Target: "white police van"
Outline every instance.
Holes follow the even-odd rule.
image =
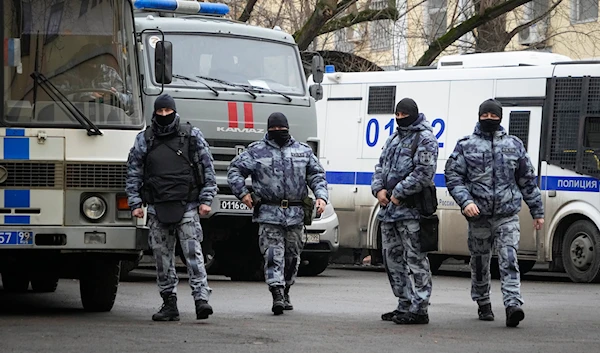
[[[503,127],[523,141],[536,169],[546,211],[545,224],[543,230],[535,231],[528,207],[523,203],[521,214],[521,240],[518,255],[522,273],[529,271],[536,262],[548,262],[551,270],[565,270],[572,280],[578,282],[595,282],[600,280],[600,158],[600,62],[574,61],[562,55],[534,52],[506,52],[441,57],[436,66],[395,71],[356,73],[335,72],[333,67],[327,67],[323,83],[324,99],[317,103],[321,160],[326,169],[332,202],[340,219],[340,247],[360,249],[380,249],[379,224],[375,217],[379,209],[370,189],[372,175],[385,141],[395,129],[394,112],[396,102],[405,97],[413,98],[432,126],[439,143],[439,156],[435,181],[438,188],[440,227],[439,252],[429,254],[433,270],[437,270],[445,258],[468,259],[467,222],[445,187],[444,166],[458,139],[472,133],[478,118],[478,106],[486,99],[493,97],[503,103]]]

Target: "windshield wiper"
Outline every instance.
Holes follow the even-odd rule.
[[[219,92],[215,89],[209,85],[203,82],[190,78],[189,77],[177,74],[174,74],[171,76],[181,80],[186,80],[191,82],[200,83],[204,85],[209,89],[217,96],[219,96]]]
[[[78,108],[53,84],[41,73],[33,71],[30,76],[34,81],[39,83],[41,88],[43,89],[54,102],[61,102],[64,108],[60,105],[59,106],[66,114],[67,110],[87,131],[88,136],[97,135],[104,135],[95,124],[85,116],[85,114]],[[70,104],[70,107],[66,104]]]
[[[198,78],[210,81],[219,83],[223,85],[229,85],[229,86],[242,88],[245,92],[249,93],[255,100],[257,97],[254,93],[243,85],[232,83],[219,79],[210,77],[200,76],[197,75]]]
[[[262,91],[272,92],[273,93],[278,94],[282,96],[288,100],[290,103],[292,100],[292,98],[280,92],[273,90],[274,89],[258,86],[249,85],[245,87],[247,87],[253,90],[261,92]]]

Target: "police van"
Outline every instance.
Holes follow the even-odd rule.
[[[31,0],[27,1],[3,1],[0,22],[4,40],[3,54],[0,58],[0,96],[0,187],[0,268],[3,290],[9,292],[27,292],[30,286],[34,292],[55,292],[60,278],[78,279],[83,308],[88,311],[110,311],[113,307],[119,286],[120,261],[135,260],[139,253],[148,247],[147,230],[132,217],[125,193],[126,157],[137,134],[144,129],[132,1]]]
[[[600,62],[576,61],[561,55],[536,52],[506,52],[462,55],[442,57],[435,66],[394,71],[353,73],[335,72],[335,68],[327,66],[323,84],[323,99],[317,103],[321,160],[327,171],[331,200],[340,219],[340,247],[359,249],[381,249],[381,236],[376,215],[380,208],[370,189],[371,179],[384,143],[395,129],[394,112],[396,102],[405,97],[413,98],[432,126],[439,143],[439,157],[434,181],[437,187],[440,224],[439,251],[428,254],[434,271],[448,258],[468,259],[467,236],[467,223],[445,186],[444,167],[459,138],[471,134],[478,119],[478,107],[484,99],[495,98],[503,104],[502,127],[522,140],[537,172],[545,209],[545,223],[542,230],[536,232],[526,203],[519,214],[521,222],[521,238],[518,256],[521,272],[530,271],[536,261],[550,264],[550,270],[565,271],[574,282],[595,282],[600,280],[600,159]]]
[[[135,21],[143,83],[142,87],[146,122],[150,122],[154,98],[166,92],[175,99],[178,112],[183,122],[188,121],[202,131],[213,155],[219,190],[213,202],[211,213],[201,219],[204,232],[203,248],[208,273],[222,273],[236,279],[260,278],[264,273],[262,256],[258,248],[258,225],[251,222],[252,211],[233,196],[227,182],[227,169],[231,160],[251,143],[265,137],[268,115],[277,111],[285,114],[289,121],[291,134],[296,140],[308,143],[316,154],[319,144],[314,96],[318,96],[318,81],[312,88],[307,85],[298,48],[292,36],[280,30],[263,28],[223,18],[230,11],[226,4],[176,0],[135,0]],[[332,204],[328,204],[323,214],[315,218],[312,225],[307,227],[300,274],[317,275],[326,269],[331,254],[338,248],[338,220]],[[313,66],[313,73],[323,75],[322,58],[316,57]]]

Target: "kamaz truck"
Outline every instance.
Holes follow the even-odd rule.
[[[282,112],[288,117],[291,135],[297,140],[308,143],[318,156],[317,122],[315,100],[320,94],[320,85],[307,86],[299,51],[292,36],[280,30],[263,28],[223,18],[230,10],[225,4],[170,0],[136,0],[135,18],[141,73],[146,123],[151,120],[154,98],[165,92],[175,99],[178,112],[182,119],[199,128],[210,145],[216,171],[219,190],[213,202],[211,213],[201,219],[204,232],[203,248],[208,272],[225,274],[233,279],[245,280],[262,278],[264,264],[258,248],[258,226],[251,221],[252,212],[232,194],[227,182],[227,169],[231,160],[251,143],[265,137],[267,117],[274,112]],[[328,205],[324,213],[307,228],[300,273],[314,276],[326,269],[331,252],[338,250],[338,220],[332,205]],[[323,59],[317,56],[313,60],[313,76],[323,76]]]

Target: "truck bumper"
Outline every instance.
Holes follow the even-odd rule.
[[[17,232],[21,232],[22,237],[18,244],[11,245],[7,244],[0,244],[0,250],[33,249],[46,249],[70,251],[85,251],[104,252],[137,253],[148,248],[148,228],[131,226],[129,227],[48,227],[0,226],[0,234],[7,234]]]
[[[337,215],[333,209],[332,205],[328,204],[322,217],[313,221],[311,225],[306,227],[307,238],[304,246],[303,253],[333,253],[337,251],[339,247],[339,223]],[[318,243],[316,241],[318,235]]]

